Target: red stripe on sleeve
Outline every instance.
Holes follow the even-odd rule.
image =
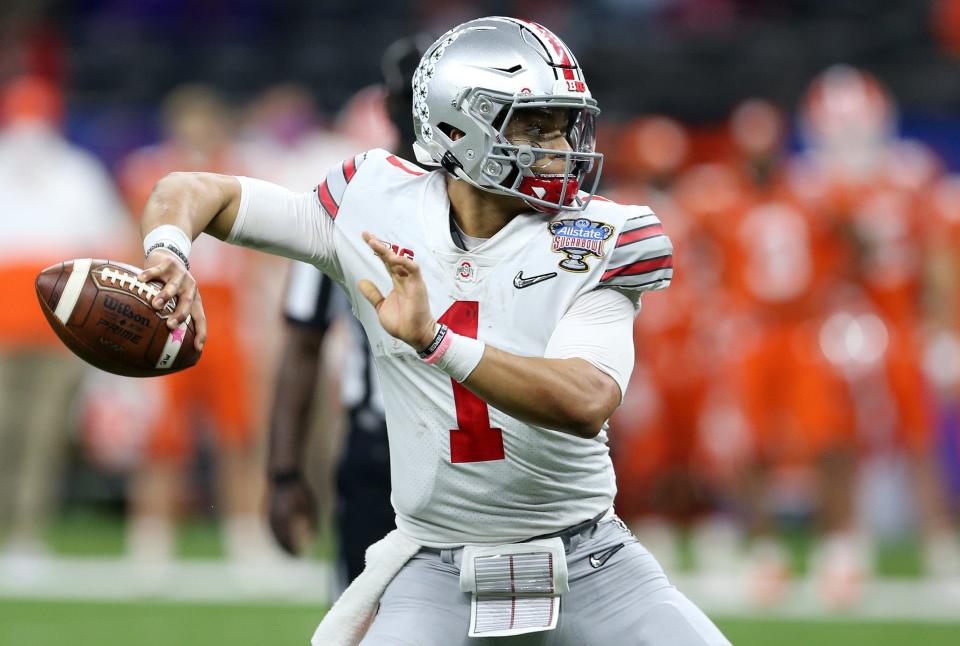
[[[352,179],[356,173],[356,165],[355,158],[352,157],[343,163],[343,173],[347,183],[349,183]]]
[[[621,234],[619,237],[615,246],[617,247],[658,236],[663,234],[662,224],[652,224]]]
[[[391,164],[399,168],[412,175],[416,176],[420,176],[426,174],[421,171],[415,170],[407,166],[398,158],[394,155],[387,156],[387,161]]]
[[[317,193],[320,203],[332,219],[336,219],[339,208],[333,199],[328,189],[325,179],[318,187]]]
[[[672,255],[644,260],[612,269],[607,270],[601,277],[601,282],[617,276],[630,276],[642,274],[661,269],[672,268]]]

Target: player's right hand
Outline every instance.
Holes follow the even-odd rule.
[[[284,551],[293,556],[300,555],[309,542],[311,536],[317,525],[317,510],[313,494],[305,481],[300,478],[293,481],[278,483],[271,483],[269,497],[269,525],[275,538]]]
[[[167,318],[167,324],[172,330],[186,320],[188,313],[192,318],[196,327],[195,346],[198,351],[202,350],[207,334],[207,325],[196,281],[179,258],[162,248],[157,248],[146,257],[144,270],[137,278],[145,283],[154,280],[161,282],[164,286],[152,304],[155,309],[161,310],[170,299],[175,298],[177,305],[172,315]]]

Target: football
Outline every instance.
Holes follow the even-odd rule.
[[[43,313],[58,336],[69,349],[85,361],[102,370],[129,377],[147,377],[164,375],[190,367],[200,359],[200,353],[194,348],[195,326],[191,317],[172,331],[165,321],[176,306],[171,301],[161,310],[155,310],[149,302],[160,292],[161,284],[156,282],[144,283],[136,278],[142,270],[129,265],[108,260],[90,259],[77,259],[63,262],[44,269],[35,280],[36,291]]]

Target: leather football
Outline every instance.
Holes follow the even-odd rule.
[[[38,275],[35,285],[41,308],[52,328],[67,347],[86,362],[107,372],[130,377],[147,377],[164,375],[190,367],[199,360],[200,354],[194,347],[195,325],[191,317],[172,331],[165,322],[175,309],[175,303],[169,301],[162,310],[155,310],[150,302],[159,292],[162,286],[159,282],[144,283],[136,279],[141,269],[116,261],[93,259],[77,259],[63,262],[45,269]]]

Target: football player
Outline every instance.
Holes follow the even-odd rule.
[[[298,195],[264,181],[211,174],[172,174],[158,183],[144,214],[146,268],[141,277],[166,283],[154,304],[177,298],[172,328],[194,316],[202,346],[207,329],[195,282],[186,267],[191,241],[203,231],[227,241],[311,262],[343,286],[368,337],[382,384],[391,453],[392,498],[398,529],[368,551],[368,565],[321,624],[313,643],[468,644],[470,637],[508,637],[532,632],[523,643],[576,644],[728,644],[710,620],[667,580],[657,562],[612,513],[615,479],[606,444],[606,421],[621,402],[633,364],[632,323],[643,292],[667,287],[672,275],[672,245],[649,208],[616,204],[593,195],[603,158],[594,149],[594,122],[599,110],[573,54],[557,36],[538,24],[507,17],[468,21],[445,34],[424,54],[413,80],[417,159],[438,169],[427,173],[382,150],[370,150],[331,170],[313,193]],[[380,607],[368,630],[361,612]]]

